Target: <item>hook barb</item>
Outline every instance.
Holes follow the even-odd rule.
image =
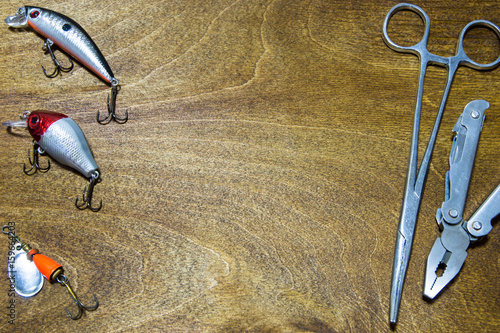
[[[56,281],[62,285],[65,286],[73,300],[78,308],[78,312],[76,315],[72,315],[68,309],[66,309],[66,311],[68,315],[71,319],[76,320],[80,318],[83,312],[83,310],[92,311],[96,310],[98,308],[99,304],[99,303],[94,293],[93,296],[95,305],[91,306],[87,306],[82,303],[79,299],[76,294],[71,287],[68,280],[66,276],[62,274],[61,274],[56,277]]]
[[[102,199],[98,207],[92,207],[92,203],[93,191],[95,186],[99,181],[100,183],[100,175],[99,173],[96,169],[92,175],[91,175],[88,187],[84,189],[82,198],[82,202],[83,203],[79,204],[79,197],[77,197],[75,201],[75,205],[78,209],[83,210],[87,208],[94,212],[95,212],[99,211],[102,207]]]
[[[74,66],[74,64],[71,58],[69,56],[68,58],[71,65],[69,67],[65,67],[61,65],[61,64],[57,59],[51,47],[52,47],[54,43],[50,39],[46,39],[43,48],[46,52],[48,51],[52,59],[55,66],[55,68],[52,74],[47,74],[46,70],[42,65],[42,69],[43,71],[45,76],[49,78],[53,78],[57,76],[60,72],[68,72],[72,70]]]
[[[32,167],[28,170],[25,163],[23,166],[23,171],[25,174],[30,176],[35,174],[38,171],[42,173],[43,173],[47,172],[50,168],[50,160],[48,160],[48,162],[47,167],[41,167],[39,163],[39,155],[41,155],[45,153],[45,152],[34,140],[33,142],[33,160],[31,159],[31,155],[29,149],[28,152],[28,159],[31,166]]]
[[[107,102],[107,106],[108,112],[107,116],[100,120],[100,114],[98,110],[97,114],[96,119],[99,124],[103,125],[107,124],[113,120],[119,124],[123,124],[127,122],[128,118],[128,110],[126,110],[124,118],[120,118],[116,116],[116,97],[120,88],[118,79],[113,78],[111,82],[111,98],[108,94]]]

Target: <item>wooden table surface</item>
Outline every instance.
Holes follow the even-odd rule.
[[[84,177],[53,161],[49,172],[28,177],[21,172],[32,142],[26,130],[0,131],[0,201],[2,225],[13,221],[17,235],[63,265],[67,276],[83,303],[91,303],[94,292],[101,306],[75,322],[66,317],[65,308],[77,312],[65,287],[47,282],[39,294],[29,299],[8,296],[7,264],[8,237],[0,241],[0,252],[4,257],[0,272],[0,332],[163,332],[168,331],[391,332],[500,332],[499,233],[495,227],[486,239],[470,249],[463,269],[451,285],[432,303],[422,298],[426,259],[439,232],[434,216],[444,199],[444,185],[455,122],[467,103],[478,98],[491,103],[484,123],[464,215],[467,219],[500,182],[500,101],[497,94],[500,69],[484,72],[463,67],[458,70],[442,120],[421,205],[397,326],[391,328],[388,322],[389,298],[395,242],[405,182],[415,104],[419,62],[415,55],[393,52],[382,40],[382,24],[388,11],[398,1],[198,1],[124,1],[31,1],[35,4],[66,14],[82,25],[104,53],[122,87],[117,100],[117,114],[130,113],[127,124],[96,124],[95,112],[105,110],[109,86],[77,63],[72,71],[48,80],[40,67],[53,68],[49,55],[42,52],[43,39],[31,30],[0,29],[0,121],[15,119],[25,110],[43,109],[66,113],[82,127],[102,174],[102,182],[95,187],[94,199],[104,201],[101,212],[78,211],[73,204],[88,182]],[[453,56],[460,31],[471,20],[486,19],[500,25],[500,7],[495,0],[481,1],[413,1],[427,12],[431,20],[430,51],[443,56]],[[419,155],[423,155],[445,84],[446,70],[433,66],[428,71],[423,102]],[[500,44],[492,32],[484,28],[468,33],[465,44],[470,56],[479,61],[493,61],[500,53]],[[408,43],[421,35],[423,25],[416,16],[400,14],[391,21],[390,34],[395,40]],[[2,16],[13,15],[22,2],[1,1]],[[9,303],[15,299],[15,323],[9,324]]]

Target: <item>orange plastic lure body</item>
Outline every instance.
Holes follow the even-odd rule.
[[[35,264],[37,268],[47,280],[54,283],[57,276],[63,272],[62,265],[56,262],[52,259],[44,255],[40,254],[37,249],[33,249],[28,252],[28,255]]]

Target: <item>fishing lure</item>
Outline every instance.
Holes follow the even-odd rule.
[[[93,211],[99,211],[102,206],[102,199],[98,207],[92,207],[92,199],[94,186],[100,181],[100,174],[97,166],[81,128],[73,120],[64,114],[39,110],[31,112],[27,111],[21,116],[22,121],[11,121],[5,122],[2,124],[11,127],[20,127],[27,128],[33,139],[33,161],[28,154],[31,167],[28,171],[25,164],[23,167],[24,174],[31,175],[37,172],[35,171],[46,172],[50,168],[50,164],[45,168],[40,167],[38,159],[40,155],[46,153],[51,156],[57,161],[78,171],[89,179],[89,186],[83,190],[83,201],[80,205],[78,196],[76,199],[75,204],[77,208],[82,209],[88,208]]]
[[[17,283],[18,280],[29,279],[33,276],[36,278],[42,275],[51,283],[56,282],[66,287],[70,295],[78,308],[78,313],[73,315],[66,309],[67,314],[71,319],[76,320],[80,318],[84,310],[90,311],[97,310],[99,303],[94,293],[95,306],[85,306],[79,299],[71,287],[67,278],[64,274],[63,266],[52,259],[39,253],[38,249],[34,249],[28,244],[21,241],[19,237],[12,232],[9,225],[2,226],[2,232],[10,237],[13,243],[18,244],[15,248],[18,250],[18,254],[12,265],[15,271],[11,270],[11,265],[9,262],[9,280],[12,281],[11,277],[15,278],[16,290],[21,296],[28,297],[33,296],[43,287],[43,278],[40,285],[35,285],[36,288],[30,285],[27,288],[25,284],[21,284]],[[34,294],[31,290],[26,295],[26,289],[34,289],[39,288]],[[32,267],[34,265],[37,272],[33,272]],[[26,274],[31,274],[27,278]],[[19,262],[20,258],[24,260]]]
[[[98,110],[97,117],[97,122],[101,124],[106,124],[113,120],[119,123],[125,123],[128,119],[128,111],[126,111],[124,118],[118,118],[115,113],[116,97],[119,87],[119,81],[115,78],[109,65],[99,49],[95,43],[84,29],[76,22],[70,18],[62,14],[44,8],[28,6],[24,6],[19,8],[16,15],[10,16],[5,19],[6,24],[14,28],[22,28],[30,26],[38,33],[46,39],[43,49],[49,52],[56,68],[52,74],[48,74],[42,66],[43,71],[46,76],[50,78],[57,76],[60,71],[67,72],[73,68],[73,63],[70,57],[71,67],[63,67],[56,58],[52,49],[54,44],[77,60],[93,72],[111,86],[111,99],[108,95],[107,108],[108,106],[108,114],[105,118],[100,119]]]

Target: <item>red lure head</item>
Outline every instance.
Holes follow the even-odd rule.
[[[58,120],[63,118],[67,118],[67,116],[63,114],[47,111],[38,110],[40,111],[34,111],[29,114],[26,119],[27,123],[27,127],[29,132],[35,141],[39,141],[41,137],[51,125]]]

